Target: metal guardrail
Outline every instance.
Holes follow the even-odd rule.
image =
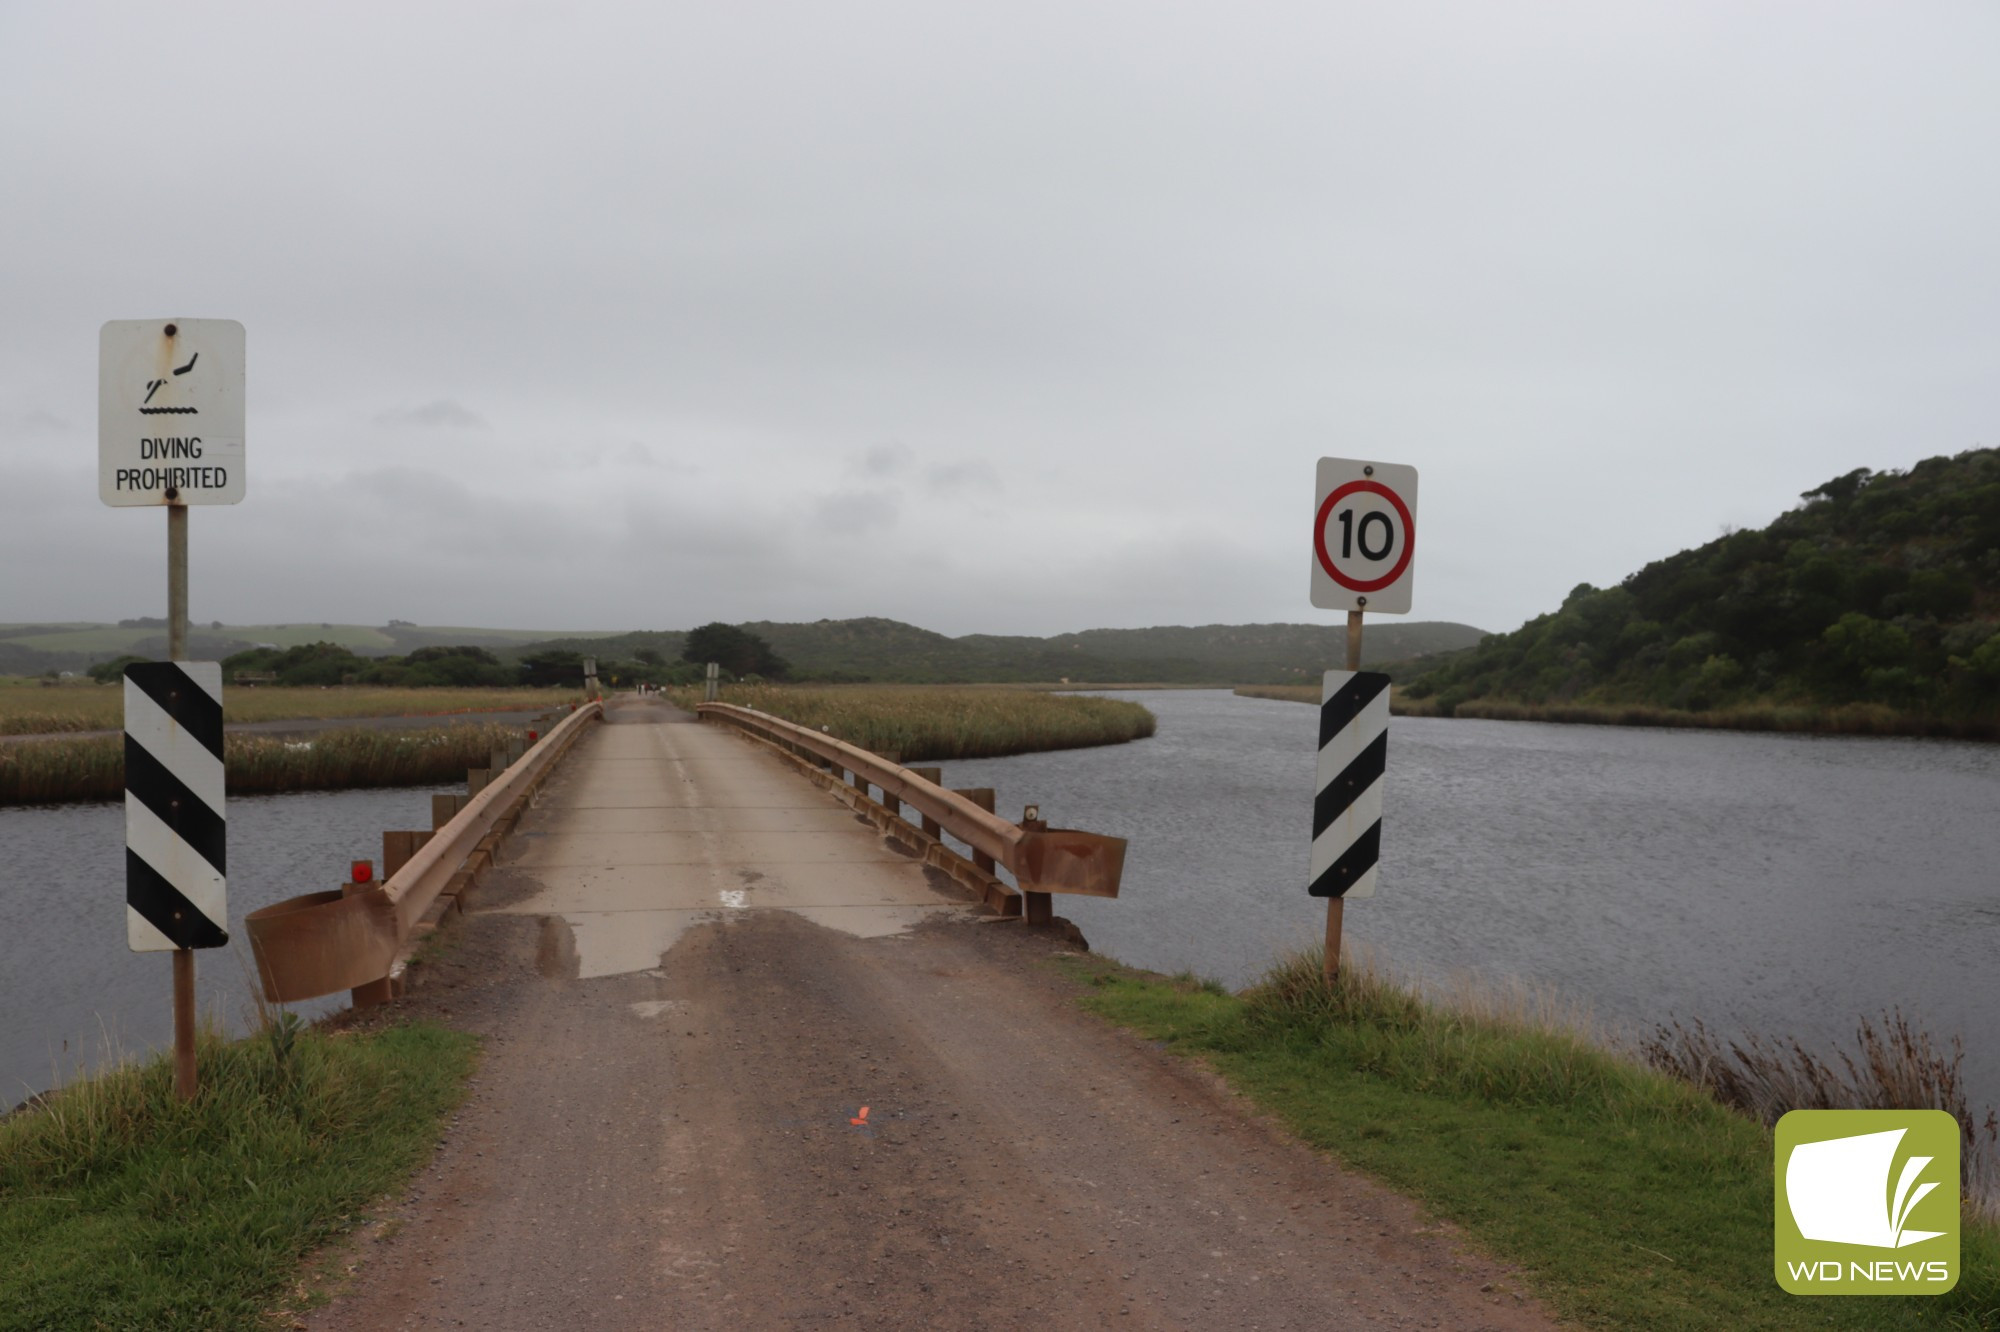
[[[908,805],[923,814],[928,832],[933,824],[974,848],[975,852],[1008,869],[1030,900],[1033,920],[1033,894],[1064,893],[1104,897],[1118,896],[1127,841],[1079,830],[1052,828],[1031,816],[1018,825],[1001,818],[971,799],[889,759],[807,727],[749,708],[724,703],[701,703],[696,710],[704,718],[725,722],[782,746],[811,755],[852,776],[856,784],[881,788],[886,806]]]
[[[602,715],[602,704],[592,701],[566,717],[511,765],[491,775],[484,787],[464,799],[463,806],[383,882],[299,896],[251,912],[245,921],[266,999],[273,1002],[290,1002],[348,990],[363,991],[382,984],[390,976],[404,943],[487,837],[512,814],[588,724]]]

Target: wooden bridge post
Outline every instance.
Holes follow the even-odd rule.
[[[1024,922],[1033,925],[1047,925],[1053,922],[1052,893],[1033,891],[1024,886],[1022,890]],[[1026,832],[1045,832],[1048,827],[1047,821],[1040,819],[1039,805],[1027,805],[1024,810],[1020,825]]]

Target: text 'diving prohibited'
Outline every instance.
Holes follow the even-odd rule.
[[[1309,884],[1311,897],[1365,898],[1374,895],[1379,854],[1390,695],[1388,676],[1374,672],[1327,671],[1324,676]]]
[[[211,662],[136,663],[126,668],[124,689],[126,794],[128,943],[133,952],[215,947],[227,944],[225,791],[220,663]]]
[[[100,330],[99,441],[99,498],[111,506],[233,504],[244,496],[245,412],[245,335],[239,322],[206,318],[108,321]]]

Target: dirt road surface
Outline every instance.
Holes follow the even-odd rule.
[[[789,1329],[839,1324],[938,1329],[1539,1329],[1557,1326],[1501,1265],[1473,1256],[1408,1202],[1341,1170],[1256,1117],[1204,1070],[1078,1011],[1061,939],[1017,924],[983,924],[831,798],[736,737],[670,721],[665,707],[626,705],[579,747],[521,825],[477,909],[421,973],[408,1008],[482,1034],[487,1057],[433,1164],[335,1264],[342,1293],[305,1320],[312,1329],[440,1328]],[[659,948],[631,971],[606,970],[635,949]]]

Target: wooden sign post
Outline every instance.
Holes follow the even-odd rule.
[[[1411,606],[1418,472],[1411,466],[1321,457],[1316,472],[1311,603],[1318,608],[1347,610],[1346,678],[1338,682],[1329,671],[1323,695],[1318,779],[1316,789],[1310,894],[1327,898],[1323,976],[1330,987],[1339,972],[1345,897],[1372,894],[1380,835],[1380,762],[1386,751],[1388,683],[1385,677],[1360,673],[1364,611],[1406,614]]]

